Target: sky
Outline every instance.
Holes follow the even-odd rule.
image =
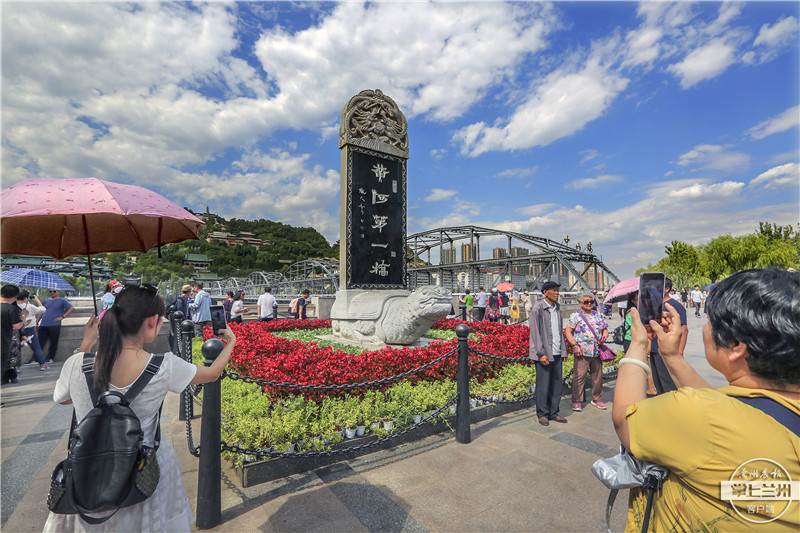
[[[409,122],[408,233],[469,224],[591,245],[620,280],[664,256],[664,246],[676,239],[699,245],[721,234],[739,235],[757,230],[759,220],[797,226],[800,215],[800,2],[643,2],[416,2],[80,3],[2,2],[2,188],[32,177],[71,178],[88,176],[147,187],[184,206],[229,217],[274,220],[318,229],[332,244],[339,238],[340,152],[337,145],[341,110],[350,98],[364,89],[379,89],[396,101]],[[481,243],[483,254],[491,254],[492,242]]]

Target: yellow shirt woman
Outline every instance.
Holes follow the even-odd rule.
[[[685,388],[636,403],[628,408],[627,413],[630,435],[631,452],[638,458],[667,466],[671,472],[660,493],[655,495],[649,530],[654,532],[671,531],[751,531],[755,532],[800,531],[800,502],[763,499],[736,502],[736,509],[730,501],[721,499],[721,482],[759,480],[786,482],[786,474],[794,481],[800,480],[800,439],[787,428],[762,411],[744,403],[734,397],[768,397],[800,415],[800,402],[790,400],[772,391],[728,386],[717,390]],[[646,492],[632,489],[626,531],[640,531],[646,503]]]

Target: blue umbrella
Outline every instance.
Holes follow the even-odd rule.
[[[25,268],[16,268],[0,272],[0,281],[4,283],[8,283],[26,287],[39,287],[58,290],[69,291],[75,291],[74,287],[57,274],[41,270]]]
[[[718,283],[708,283],[710,284],[706,284],[703,288],[704,291],[709,291]]]

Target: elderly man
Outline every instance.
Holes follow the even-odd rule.
[[[548,280],[542,287],[543,299],[532,307],[529,317],[530,334],[529,357],[535,361],[536,373],[536,406],[538,421],[541,425],[548,426],[550,420],[561,423],[567,423],[566,419],[559,415],[559,407],[562,390],[562,365],[567,353],[563,335],[563,323],[558,302],[560,284]]]

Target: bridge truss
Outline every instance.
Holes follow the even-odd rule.
[[[228,291],[236,292],[245,291],[245,302],[254,302],[264,291],[266,287],[270,287],[274,296],[280,301],[291,298],[308,288],[314,295],[327,294],[335,294],[338,289],[339,276],[338,261],[310,259],[291,264],[285,272],[252,272],[248,278],[230,278],[220,281],[210,282],[206,288],[212,298],[216,299],[223,298]]]
[[[487,289],[507,280],[520,288],[538,288],[546,281],[552,280],[561,284],[563,292],[584,289],[607,290],[620,280],[591,249],[581,250],[579,244],[571,248],[568,243],[520,233],[474,226],[440,228],[410,235],[406,241],[412,255],[408,267],[407,287],[412,290],[422,285],[439,285],[457,293],[470,288],[474,293],[481,285]],[[246,278],[232,278],[208,284],[207,290],[214,299],[223,298],[227,291],[245,291],[247,302],[254,302],[266,287],[271,287],[273,295],[281,301],[288,300],[307,288],[314,294],[335,294],[339,287],[339,261],[310,259],[291,264],[285,272],[255,272]],[[481,238],[485,247],[494,246],[490,253],[481,253]],[[459,250],[461,261],[456,261]]]
[[[460,226],[435,229],[410,235],[406,241],[413,255],[409,267],[409,285],[412,289],[420,285],[437,284],[455,291],[470,289],[474,292],[482,286],[488,289],[506,280],[521,288],[538,288],[546,281],[557,281],[565,292],[586,289],[607,290],[620,280],[593,252],[589,242],[585,251],[578,243],[575,247],[568,246],[568,238],[563,242],[521,233],[474,226]],[[492,245],[491,254],[487,250],[481,251],[481,238],[485,248]]]

